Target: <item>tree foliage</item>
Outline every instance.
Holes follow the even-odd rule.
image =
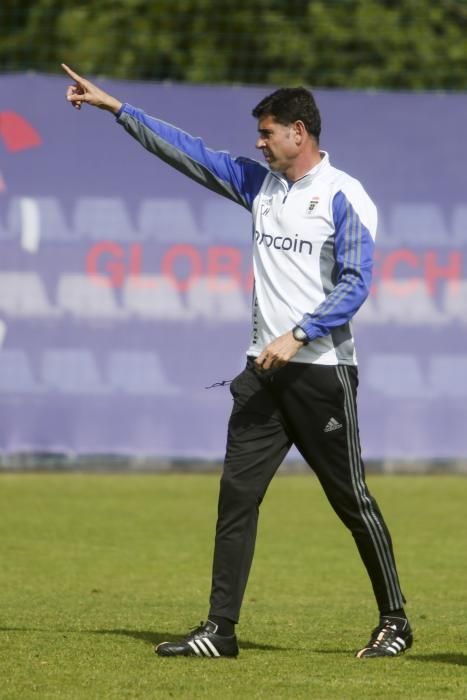
[[[467,0],[67,0],[66,0],[2,0],[0,11],[0,71],[33,70],[39,72],[58,72],[60,62],[65,61],[84,73],[118,78],[181,81],[196,83],[306,84],[311,86],[362,89],[465,90],[467,86]]]

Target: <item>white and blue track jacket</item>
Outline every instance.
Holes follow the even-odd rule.
[[[209,150],[200,138],[196,138],[169,124],[151,117],[129,104],[123,104],[116,120],[149,151],[197,182],[247,208],[253,216],[253,256],[254,284],[251,341],[246,354],[257,357],[266,345],[298,324],[305,330],[311,342],[294,356],[294,362],[334,365],[339,364],[353,365],[357,363],[351,324],[352,318],[366,298],[370,288],[377,215],[375,206],[359,182],[330,164],[328,155],[323,152],[321,162],[298,181],[290,183],[280,174],[272,172],[259,162],[244,157],[234,158],[229,153]]]

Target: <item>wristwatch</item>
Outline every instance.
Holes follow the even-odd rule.
[[[309,342],[308,336],[301,326],[297,325],[292,329],[293,336],[296,340],[301,342],[304,344],[302,345],[307,345]]]

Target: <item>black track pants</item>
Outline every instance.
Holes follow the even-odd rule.
[[[405,600],[401,591],[395,564],[391,538],[379,508],[366,486],[360,447],[356,406],[358,375],[356,367],[315,365],[291,363],[274,372],[258,373],[250,357],[245,370],[233,380],[231,387],[234,403],[228,427],[226,455],[220,489],[210,604],[210,613],[238,621],[244,593],[254,553],[259,507],[269,484],[292,444],[296,446],[318,478],[333,509],[352,534],[371,581],[379,610],[386,612],[403,607]]]

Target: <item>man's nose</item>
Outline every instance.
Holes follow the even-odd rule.
[[[265,147],[265,142],[263,138],[262,137],[258,137],[255,146],[257,149],[261,149]]]

